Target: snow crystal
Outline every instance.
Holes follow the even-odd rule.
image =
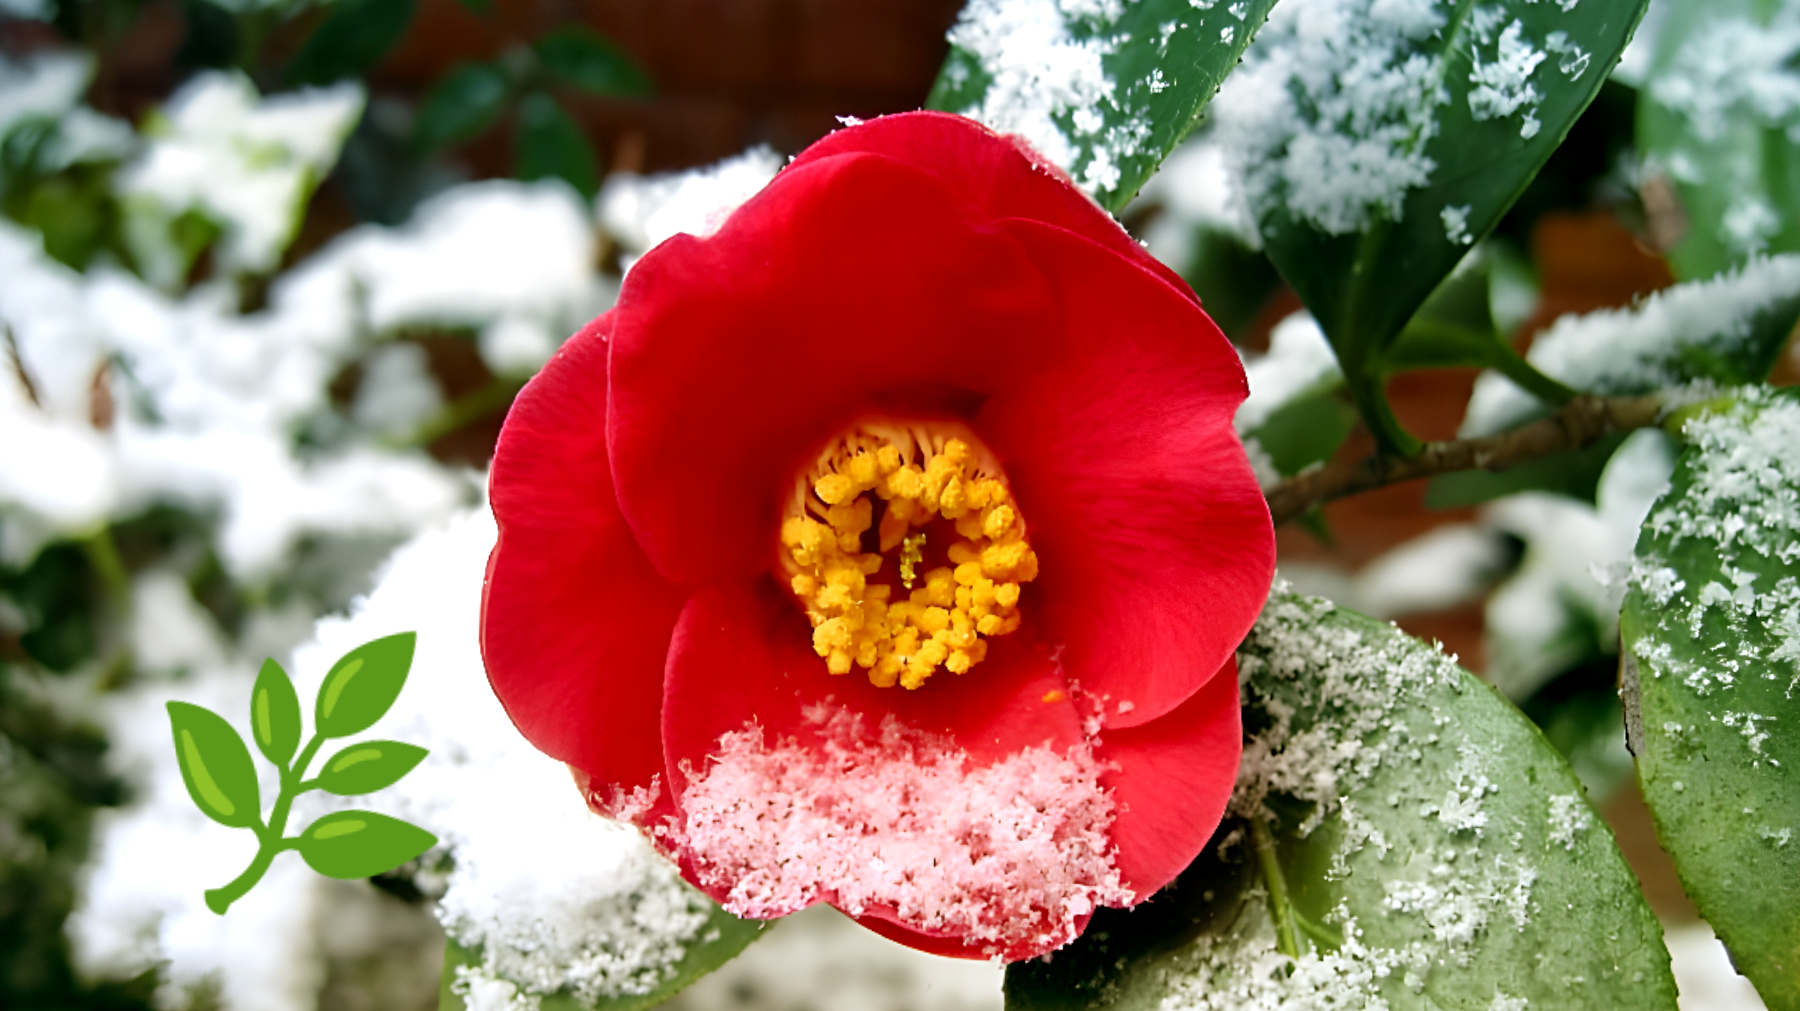
[[[1119,0],[971,0],[948,35],[950,43],[976,58],[990,82],[979,103],[959,111],[1000,132],[1021,135],[1046,158],[1068,172],[1090,193],[1110,189],[1119,184],[1124,160],[1139,154],[1148,139],[1149,127],[1137,118],[1123,115],[1117,87],[1103,65],[1122,39],[1103,34],[1123,8]],[[1112,111],[1113,126],[1107,125],[1105,111]]]
[[[1423,151],[1437,131],[1436,109],[1448,100],[1441,57],[1426,52],[1422,46],[1446,22],[1442,8],[1426,0],[1287,0],[1277,5],[1210,107],[1215,138],[1231,150],[1255,218],[1263,219],[1282,206],[1299,219],[1333,235],[1358,231],[1377,218],[1399,219],[1406,192],[1425,184],[1436,165]]]
[[[1235,426],[1240,433],[1250,433],[1261,427],[1279,409],[1298,397],[1318,389],[1323,384],[1336,381],[1341,374],[1335,355],[1322,331],[1310,314],[1303,311],[1288,316],[1271,331],[1269,352],[1247,361],[1245,366],[1251,392],[1235,415]]]
[[[598,199],[600,223],[633,255],[640,255],[675,234],[682,233],[703,237],[714,233],[737,207],[761,190],[783,165],[783,159],[771,149],[761,145],[719,163],[681,173],[644,177],[629,173],[614,173],[607,178]]]
[[[1650,98],[1685,121],[1685,137],[1668,150],[1656,153],[1656,165],[1682,181],[1701,182],[1696,164],[1707,164],[1718,177],[1704,180],[1709,186],[1738,196],[1719,221],[1707,224],[1735,255],[1751,255],[1765,248],[1782,223],[1772,207],[1754,195],[1766,189],[1758,160],[1703,158],[1715,145],[1739,143],[1726,140],[1727,131],[1763,130],[1785,133],[1790,141],[1800,140],[1800,75],[1794,68],[1800,56],[1800,6],[1775,4],[1766,24],[1748,10],[1706,18],[1693,28],[1692,35],[1671,51],[1646,88]]]
[[[1649,296],[1632,307],[1563,316],[1536,338],[1526,358],[1541,371],[1577,389],[1602,394],[1646,393],[1681,383],[1685,377],[1676,369],[1688,348],[1715,357],[1733,357],[1750,338],[1753,318],[1782,300],[1800,295],[1800,255],[1787,254],[1754,261],[1741,268],[1704,281],[1688,282]],[[1544,411],[1537,399],[1500,375],[1483,373],[1469,402],[1461,433],[1465,437],[1493,434]]]
[[[1113,817],[1112,798],[1098,783],[1102,768],[1083,747],[1062,755],[1038,746],[978,768],[954,742],[905,727],[890,716],[872,730],[857,716],[822,704],[807,713],[823,748],[788,739],[769,742],[756,725],[724,736],[704,771],[683,770],[692,779],[681,794],[684,817],[676,835],[700,879],[727,891],[726,909],[758,919],[784,915],[823,900],[856,916],[872,908],[889,909],[913,929],[962,935],[990,956],[1073,940],[1077,922],[1099,906],[1123,906],[1135,901],[1113,865],[1107,830]]]
[[[1524,38],[1522,21],[1515,19],[1499,35],[1493,61],[1483,64],[1479,47],[1471,53],[1472,69],[1468,80],[1475,85],[1468,97],[1471,114],[1478,121],[1507,117],[1528,106],[1534,109],[1543,97],[1529,79],[1547,55],[1536,49]],[[1528,108],[1522,119],[1521,136],[1528,140],[1537,133],[1539,122]],[[1487,42],[1480,29],[1481,19],[1476,17],[1476,36],[1479,43]]]
[[[1592,826],[1592,816],[1584,800],[1576,794],[1552,795],[1549,800],[1550,841],[1572,851],[1579,836]]]
[[[1471,245],[1474,240],[1467,227],[1472,205],[1446,205],[1440,213],[1447,240],[1455,245]]]

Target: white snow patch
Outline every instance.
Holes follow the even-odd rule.
[[[629,173],[614,173],[608,177],[598,198],[600,222],[631,254],[640,255],[677,233],[705,237],[718,230],[731,213],[767,185],[783,165],[782,157],[766,146],[758,146],[716,164],[685,172],[645,177]]]
[[[1240,434],[1253,432],[1267,422],[1270,416],[1290,401],[1342,377],[1335,355],[1322,331],[1310,314],[1303,311],[1288,316],[1271,331],[1269,352],[1246,361],[1245,368],[1251,392],[1235,415],[1235,425]]]
[[[1098,784],[1102,768],[1082,747],[1063,755],[1038,746],[978,768],[954,742],[904,727],[890,717],[872,730],[859,717],[823,704],[808,713],[820,747],[791,740],[768,741],[756,725],[725,735],[704,770],[687,769],[675,839],[691,857],[697,877],[729,892],[725,907],[741,916],[769,919],[824,900],[853,915],[884,906],[914,929],[962,936],[993,957],[1010,957],[1067,943],[1076,936],[1076,924],[1100,906],[1130,905],[1136,898],[1120,881],[1107,832],[1114,814],[1110,795]]]

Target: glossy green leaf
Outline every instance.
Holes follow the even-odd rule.
[[[295,847],[309,866],[321,875],[346,880],[363,879],[390,871],[418,857],[438,842],[434,835],[409,823],[371,811],[351,810],[331,813],[316,820],[296,839]]]
[[[342,796],[360,795],[383,789],[397,782],[420,763],[428,754],[427,749],[402,742],[379,740],[362,742],[345,747],[327,760],[317,778],[319,787],[331,793]]]
[[[338,0],[286,69],[284,79],[288,85],[322,85],[358,75],[369,68],[400,40],[412,18],[416,0]]]
[[[1479,251],[1464,259],[1459,267],[1440,283],[1380,358],[1383,372],[1388,375],[1422,369],[1461,368],[1494,368],[1534,394],[1542,402],[1556,406],[1575,396],[1577,392],[1538,372],[1522,358],[1495,325],[1490,305],[1490,263]]]
[[[520,179],[528,181],[546,178],[560,178],[567,182],[587,199],[592,199],[598,188],[598,167],[592,147],[585,133],[550,95],[541,92],[529,95],[521,102],[518,111],[517,174]]]
[[[251,722],[253,737],[260,752],[272,763],[285,770],[297,750],[302,732],[301,711],[297,695],[289,676],[271,657],[265,660],[253,688],[251,708]]]
[[[1329,460],[1355,427],[1356,414],[1343,393],[1342,378],[1333,376],[1318,383],[1277,407],[1254,429],[1241,433],[1246,440],[1254,440],[1280,475],[1288,478],[1312,466]]]
[[[1759,252],[1800,251],[1800,111],[1791,100],[1769,100],[1771,90],[1799,85],[1792,42],[1779,42],[1800,28],[1800,6],[1763,0],[1706,0],[1667,5],[1647,79],[1639,92],[1637,140],[1655,184],[1671,186],[1679,207],[1658,210],[1668,217],[1656,223],[1674,243],[1666,255],[1675,274],[1682,279],[1706,278]]]
[[[1510,207],[1598,91],[1640,17],[1645,1],[1576,4],[1517,0],[1458,0],[1435,8],[1442,19],[1435,30],[1384,28],[1371,21],[1353,26],[1360,35],[1340,42],[1336,65],[1316,66],[1314,44],[1303,27],[1260,39],[1246,66],[1262,88],[1288,88],[1293,106],[1268,112],[1272,126],[1256,139],[1247,187],[1266,250],[1328,334],[1365,419],[1387,450],[1410,453],[1419,445],[1390,414],[1383,389],[1385,355],[1425,299]]]
[[[741,952],[770,925],[770,921],[744,920],[716,907],[698,934],[699,942],[690,946],[668,975],[650,992],[639,994],[627,994],[591,1002],[584,1001],[565,991],[541,995],[541,1011],[640,1011],[658,1006],[697,980],[718,968]],[[481,948],[465,948],[450,937],[447,941],[443,974],[441,978],[439,1011],[465,1011],[466,1003],[455,987],[458,966],[478,967],[482,964]]]
[[[1670,489],[1651,511],[1640,536],[1621,623],[1625,654],[1622,691],[1643,794],[1688,895],[1728,947],[1737,970],[1754,982],[1771,1011],[1800,1010],[1800,750],[1800,391],[1749,391],[1729,410],[1690,421]]]
[[[188,792],[200,810],[213,820],[229,827],[254,828],[261,826],[260,795],[253,761],[242,739],[226,720],[209,710],[188,703],[172,701],[167,704],[179,766]]]
[[[561,83],[599,94],[630,96],[648,95],[653,89],[649,77],[626,53],[608,39],[589,29],[577,25],[556,30],[533,44],[533,49],[545,71]]]
[[[404,685],[412,661],[416,636],[411,631],[373,640],[344,655],[329,671],[320,688],[316,703],[315,723],[318,733],[328,738],[346,737],[367,730],[390,708]]]
[[[1063,13],[1075,5],[1044,5],[1040,12],[987,0],[972,0],[949,35],[953,46],[926,102],[928,108],[967,114],[1002,132],[1021,133],[1112,212],[1122,208],[1189,131],[1272,7],[1275,0],[1200,3],[1193,0],[1138,0],[1134,4],[1083,4],[1084,13]],[[1061,18],[1061,31],[1046,41],[1040,17]],[[1022,62],[1022,56],[1046,61],[1035,65]]]
[[[1009,1009],[1182,1008],[1191,1011],[1285,1007],[1423,1009],[1566,1008],[1673,1011],[1676,993],[1660,931],[1614,841],[1565,761],[1515,708],[1441,653],[1380,622],[1277,589],[1240,653],[1247,744],[1230,818],[1175,885],[1132,911],[1101,911],[1080,940],[1050,959],[1016,964],[1007,971]]]
[[[511,78],[503,66],[496,62],[466,62],[455,67],[434,84],[421,103],[414,122],[413,144],[422,150],[443,147],[469,140],[486,130],[496,121],[504,109],[512,88]]]

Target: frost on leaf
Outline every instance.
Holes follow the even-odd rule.
[[[1571,770],[1523,717],[1443,654],[1387,626],[1278,585],[1239,654],[1246,737],[1243,765],[1226,825],[1169,894],[1127,914],[1102,913],[1075,947],[1046,965],[1019,965],[1009,973],[1008,994],[1026,1007],[1063,1007],[1070,988],[1096,995],[1092,1006],[1156,1007],[1168,1011],[1520,1007],[1673,1008],[1674,993],[1656,924],[1605,827],[1596,818]],[[1285,928],[1298,955],[1281,952]]]
[[[1142,152],[1149,138],[1149,124],[1128,114],[1119,83],[1109,77],[1104,62],[1126,39],[1114,34],[1109,27],[1121,14],[1124,0],[971,0],[948,36],[952,45],[970,54],[991,81],[977,104],[960,111],[999,132],[1018,134],[1091,193],[1113,189],[1121,179],[1123,161]],[[1153,93],[1168,87],[1161,75],[1153,75],[1141,85]]]
[[[1704,281],[1688,282],[1649,296],[1630,307],[1563,316],[1534,340],[1526,359],[1543,373],[1581,391],[1612,395],[1648,393],[1693,380],[1715,377],[1721,366],[1745,380],[1760,380],[1770,366],[1800,307],[1800,255],[1786,254],[1762,259]],[[1521,422],[1544,410],[1534,397],[1497,373],[1482,375],[1469,404],[1461,434],[1465,437],[1491,434]]]
[[[1378,219],[1398,220],[1407,191],[1426,185],[1436,165],[1424,150],[1438,131],[1437,111],[1448,99],[1442,57],[1428,48],[1434,34],[1446,24],[1446,9],[1430,0],[1286,0],[1275,7],[1237,70],[1228,77],[1211,107],[1216,137],[1235,153],[1253,213],[1260,219],[1282,204],[1297,218],[1333,235],[1356,232]]]
[[[1685,889],[1728,947],[1739,970],[1778,1006],[1795,993],[1791,959],[1800,941],[1800,882],[1796,882],[1788,842],[1800,828],[1800,796],[1792,776],[1800,760],[1800,522],[1800,399],[1791,391],[1756,387],[1735,391],[1683,426],[1687,443],[1666,496],[1652,509],[1642,529],[1621,623],[1629,680],[1625,699],[1636,733],[1639,778],[1664,848],[1673,856]]]

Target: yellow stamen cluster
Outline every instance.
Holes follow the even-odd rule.
[[[782,559],[790,587],[812,621],[814,648],[835,675],[860,665],[875,686],[918,689],[940,666],[959,675],[986,658],[987,637],[1007,634],[1018,628],[1021,584],[1036,578],[1038,563],[1009,489],[995,467],[979,461],[970,441],[932,429],[880,429],[869,426],[853,431],[828,450],[797,488],[780,531]],[[947,548],[950,565],[919,572],[925,556],[926,525],[939,517],[952,521],[958,539]],[[906,599],[895,600],[892,586],[869,582],[893,553]],[[879,552],[863,552],[864,534],[877,526]],[[886,502],[877,525],[873,499]]]

